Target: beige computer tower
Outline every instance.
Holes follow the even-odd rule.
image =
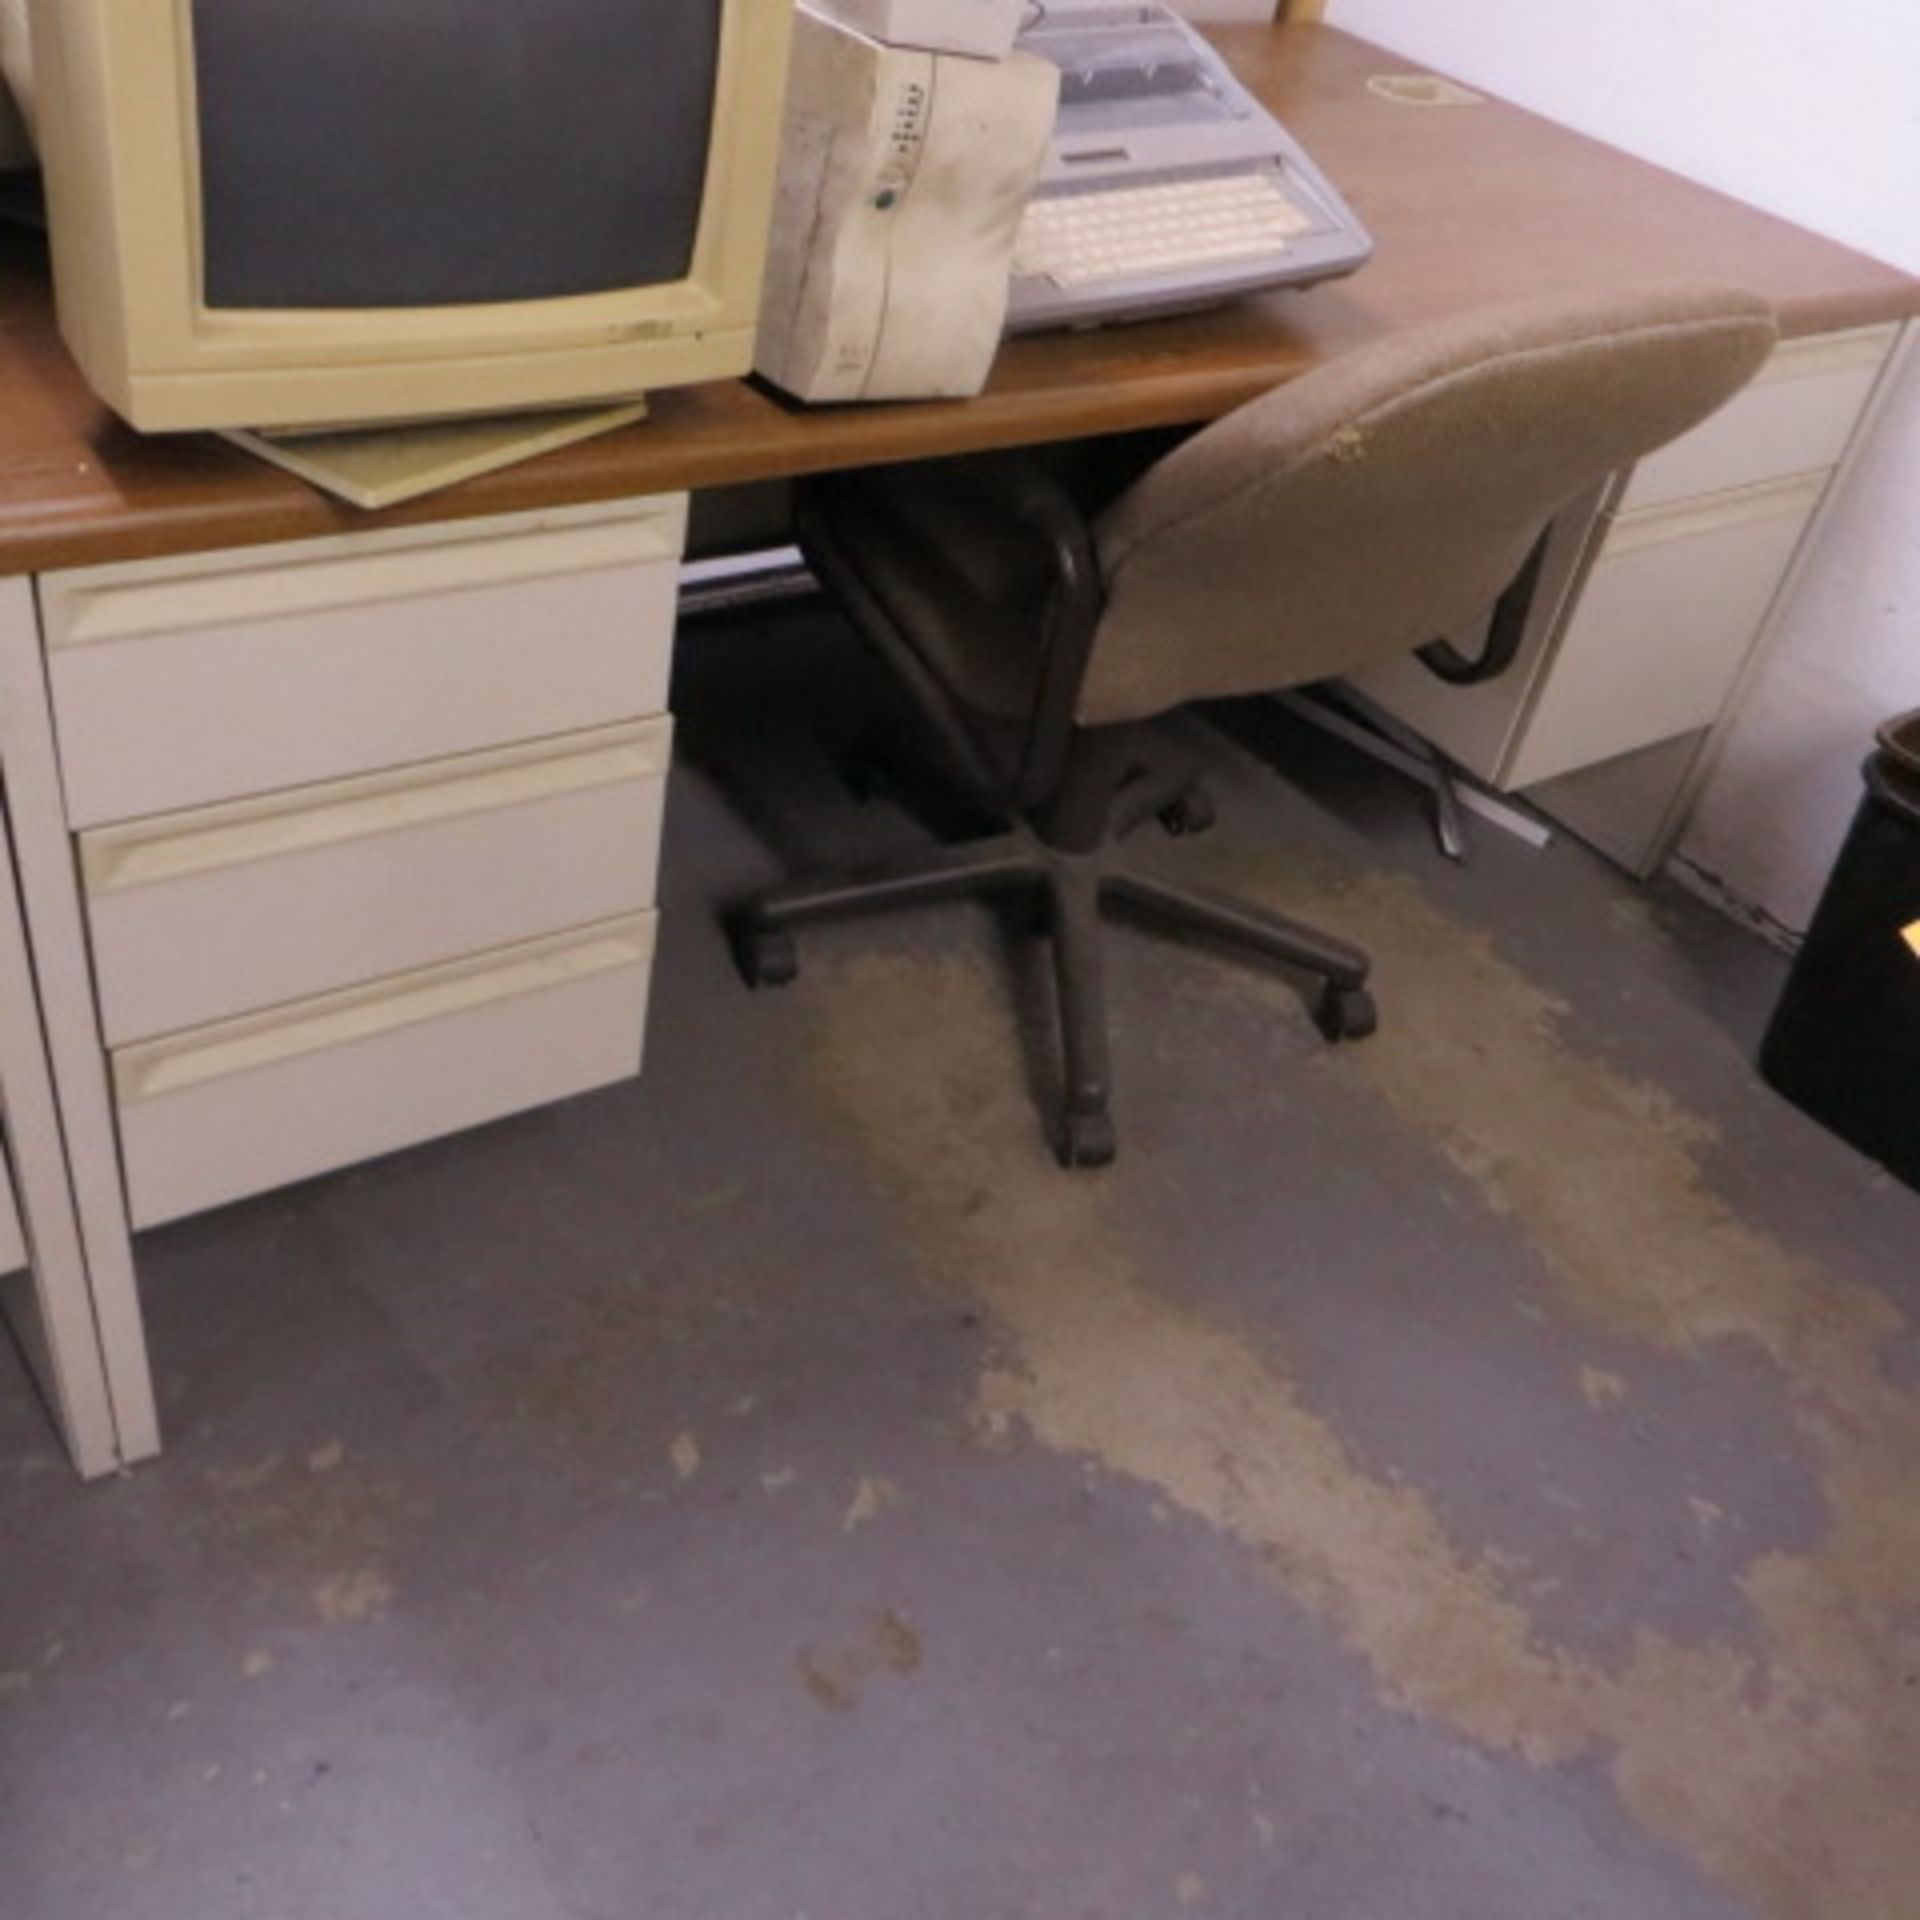
[[[1031,11],[1032,0],[822,0],[821,10],[874,39],[898,47],[999,58],[1011,51],[1024,16]]]
[[[1020,53],[1000,62],[884,45],[804,7],[796,12],[794,58],[756,364],[760,374],[800,400],[818,402],[971,396],[984,386],[1003,332],[1014,243],[1028,196],[1045,163],[1057,105],[1058,69]]]

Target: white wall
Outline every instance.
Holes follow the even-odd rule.
[[[1808,6],[1804,0],[1527,0],[1332,0],[1328,21],[1920,274],[1920,7],[1912,0],[1848,0],[1837,6]],[[1838,500],[1782,617],[1772,653],[1683,843],[1682,857],[1719,880],[1736,898],[1794,929],[1804,927],[1859,794],[1857,768],[1879,720],[1920,703],[1920,363],[1915,356],[1846,495]]]

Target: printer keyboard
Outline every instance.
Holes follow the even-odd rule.
[[[1284,253],[1293,238],[1314,231],[1316,222],[1290,199],[1271,172],[1248,172],[1166,179],[1145,184],[1041,194],[1029,203],[1019,231],[1013,270],[1016,276],[1044,276],[1063,288],[1150,275],[1174,274]]]

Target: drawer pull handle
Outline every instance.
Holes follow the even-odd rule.
[[[115,1089],[122,1104],[149,1100],[234,1076],[611,971],[650,964],[654,937],[652,916],[606,926],[586,936],[575,934],[435,969],[399,983],[390,981],[182,1036],[129,1048],[114,1056]]]
[[[1755,384],[1769,384],[1778,380],[1820,377],[1865,368],[1877,368],[1886,358],[1899,331],[1897,323],[1829,335],[1818,335],[1781,343],[1757,375]]]
[[[670,758],[671,722],[664,718],[607,730],[584,748],[576,735],[559,752],[551,745],[470,756],[435,767],[367,778],[260,802],[241,802],[124,827],[97,830],[81,836],[81,861],[86,891],[92,897],[174,882],[184,878],[614,785],[664,778]]]
[[[1820,503],[1830,476],[1824,472],[1757,484],[1723,493],[1631,510],[1617,517],[1601,551],[1601,561],[1646,547],[1707,535],[1746,523],[1795,514],[1810,515]]]
[[[48,646],[57,647],[155,637],[176,632],[313,615],[368,604],[462,592],[679,558],[684,541],[684,499],[670,496],[658,509],[520,527],[505,534],[479,521],[450,537],[446,528],[366,537],[366,544],[320,542],[256,549],[211,565],[204,557],[182,562],[131,563],[47,577],[43,585]]]

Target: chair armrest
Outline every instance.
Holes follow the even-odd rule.
[[[1416,657],[1433,675],[1455,686],[1481,685],[1502,675],[1512,666],[1525,639],[1529,619],[1536,596],[1552,532],[1551,526],[1538,539],[1520,571],[1496,604],[1486,642],[1479,656],[1470,658],[1442,638],[1416,650]]]
[[[803,483],[799,499],[801,537],[820,573],[850,611],[866,610],[859,623],[872,628],[879,603],[889,601],[909,613],[912,596],[901,584],[970,577],[985,596],[980,610],[992,620],[993,581],[1022,583],[1003,609],[1009,635],[1023,629],[1029,638],[1014,643],[1030,662],[1031,677],[1018,699],[1025,743],[1015,787],[1023,798],[1045,785],[1064,757],[1105,599],[1090,524],[1067,486],[1033,454],[1013,451],[823,476]],[[904,621],[894,618],[895,654],[903,644],[917,654],[920,673],[930,665]],[[869,526],[884,540],[884,559],[864,533]]]
[[[1034,707],[1028,773],[1038,759],[1064,747],[1104,604],[1104,590],[1089,521],[1065,485],[1034,455],[1018,452],[942,463],[943,478],[958,505],[1024,529],[1047,548],[1054,590],[1049,606]]]
[[[1024,532],[1045,546],[1063,613],[1082,614],[1096,621],[1102,600],[1098,567],[1088,520],[1062,481],[1035,456],[1019,451],[931,462],[898,471],[899,483],[920,490],[931,502],[944,504],[958,526],[970,518],[978,526],[1003,533]]]

